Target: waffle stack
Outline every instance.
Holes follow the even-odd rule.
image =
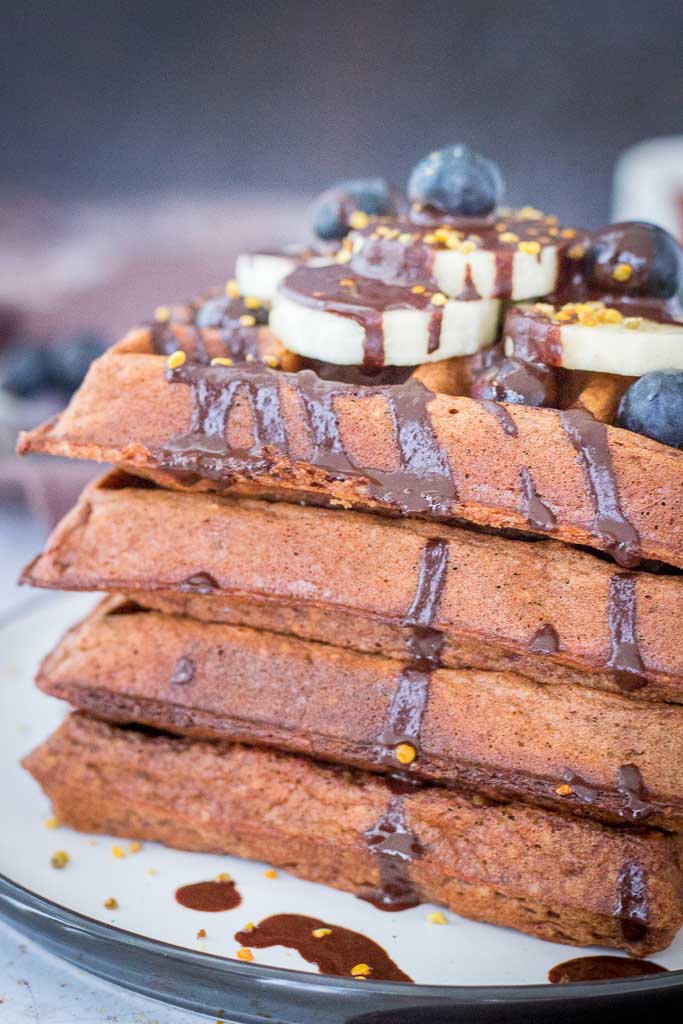
[[[23,576],[32,586],[106,592],[106,598],[43,662],[37,685],[77,709],[26,762],[66,825],[263,860],[394,910],[427,902],[559,942],[618,947],[638,956],[667,946],[681,924],[680,833],[683,829],[683,454],[661,405],[675,409],[683,336],[674,297],[681,261],[674,242],[650,225],[620,225],[589,236],[536,211],[501,209],[497,171],[461,146],[427,157],[411,176],[410,206],[381,182],[348,182],[324,195],[314,211],[318,240],[312,248],[244,256],[225,292],[161,309],[94,364],[64,414],[21,439],[20,449],[99,460],[117,467],[87,489]],[[643,413],[642,388],[656,391]]]

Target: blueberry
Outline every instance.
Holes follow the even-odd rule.
[[[3,387],[12,394],[22,398],[31,398],[48,388],[50,384],[50,371],[49,360],[44,349],[38,348],[28,342],[14,344],[7,352],[7,356],[3,360],[0,378]]]
[[[68,394],[72,394],[80,385],[92,361],[102,354],[106,346],[104,341],[97,335],[90,333],[83,333],[58,340],[48,351],[50,385]]]
[[[683,449],[683,371],[669,370],[648,373],[632,384],[623,396],[619,406],[617,420],[618,425],[626,429],[636,432],[676,448]]]
[[[590,283],[603,293],[623,292],[629,294],[665,299],[673,297],[677,292],[683,279],[683,259],[679,245],[669,233],[655,224],[634,221],[614,224],[603,228],[595,234],[587,255],[587,266]]]
[[[487,216],[499,203],[503,195],[504,185],[501,173],[496,163],[476,153],[467,146],[461,144],[433,152],[419,162],[410,175],[408,186],[408,196],[411,202],[431,207],[441,213],[456,216]]]
[[[397,204],[395,190],[383,178],[353,179],[340,181],[319,196],[313,204],[311,215],[313,229],[317,237],[325,241],[342,240],[350,229],[349,218],[354,211],[360,210],[371,216],[389,216],[397,213]]]

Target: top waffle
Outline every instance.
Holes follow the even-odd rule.
[[[64,415],[21,438],[20,451],[36,450],[119,463],[169,486],[197,489],[248,488],[258,493],[540,534],[606,551],[625,567],[647,560],[683,567],[683,332],[674,295],[680,278],[680,255],[674,241],[653,225],[621,225],[590,235],[566,228],[530,207],[516,212],[496,207],[500,189],[494,168],[461,147],[432,155],[415,169],[409,186],[410,208],[380,183],[353,182],[324,196],[314,212],[319,239],[315,249],[244,257],[237,266],[240,282],[259,294],[242,296],[236,281],[222,294],[158,310],[156,323],[134,331],[95,365]]]

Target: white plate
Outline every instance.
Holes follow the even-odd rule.
[[[62,827],[48,830],[43,823],[50,817],[50,805],[35,782],[19,765],[20,758],[53,731],[66,712],[63,704],[38,692],[32,681],[40,659],[54,644],[62,633],[93,605],[92,595],[62,595],[49,598],[0,630],[0,753],[1,789],[0,872],[32,892],[76,912],[136,934],[223,957],[233,957],[237,946],[232,936],[246,923],[277,913],[293,912],[310,915],[362,932],[381,944],[414,982],[438,985],[536,985],[545,983],[550,966],[573,957],[611,951],[563,946],[541,941],[507,929],[471,922],[447,911],[448,925],[440,926],[427,922],[428,905],[395,914],[386,914],[349,895],[296,879],[280,871],[273,881],[264,876],[265,865],[227,857],[172,851],[148,842],[138,854],[128,852],[128,842],[99,836],[94,839]],[[207,879],[226,871],[232,875],[242,896],[242,905],[231,911],[211,915],[185,909],[174,901],[177,886]],[[315,972],[296,952],[278,948],[255,951],[255,963]],[[672,946],[652,959],[671,970],[683,969],[683,932]],[[50,856],[60,848],[69,854],[69,865],[61,871],[50,867]],[[108,912],[103,905],[108,896],[117,899],[120,909]],[[111,851],[115,842],[126,850],[125,858],[116,860]],[[206,939],[196,940],[197,930],[206,929]]]

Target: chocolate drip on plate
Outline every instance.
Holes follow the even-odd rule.
[[[560,420],[576,451],[588,486],[594,511],[596,532],[602,538],[606,548],[619,563],[628,567],[638,565],[641,556],[640,535],[621,510],[616,479],[610,452],[606,425],[596,420],[585,410],[578,408],[560,412]]]
[[[647,877],[645,869],[639,861],[632,859],[625,862],[619,873],[617,881],[617,902],[615,908],[614,915],[621,919],[621,928],[623,936],[627,941],[634,942],[641,941],[646,935],[649,922],[649,902],[647,888]]]
[[[553,529],[556,523],[555,516],[545,503],[539,497],[530,471],[527,467],[523,466],[518,469],[521,486],[521,512],[533,529],[541,531],[549,531]]]
[[[274,946],[282,946],[295,950],[310,963],[316,964],[321,974],[345,977],[351,976],[352,968],[365,963],[370,969],[368,979],[411,982],[411,978],[398,967],[381,946],[363,934],[314,918],[296,914],[279,914],[264,919],[254,928],[236,933],[234,938],[241,946],[256,948],[268,948]]]
[[[609,588],[608,621],[610,644],[610,656],[607,664],[612,668],[619,688],[626,693],[640,689],[648,684],[643,675],[645,668],[639,648],[637,627],[636,577],[629,573],[617,573],[611,578]]]
[[[233,909],[241,904],[241,896],[232,880],[225,880],[217,879],[210,881],[204,881],[183,886],[177,889],[175,895],[176,901],[189,909],[205,912],[221,912]]]
[[[559,636],[554,626],[550,623],[546,623],[535,632],[529,644],[529,648],[531,652],[541,654],[555,654],[559,649]]]
[[[571,959],[556,965],[548,971],[548,981],[552,984],[562,984],[623,979],[668,972],[666,968],[653,962],[641,959],[603,955],[597,955]]]
[[[295,388],[304,409],[313,444],[309,460],[315,467],[341,479],[361,479],[367,482],[368,495],[406,515],[425,511],[446,512],[457,495],[448,460],[433,431],[427,407],[434,395],[415,378],[396,386],[359,387],[322,379],[309,369],[292,375],[257,364],[244,364],[234,367],[208,367],[189,363],[169,373],[169,380],[185,383],[192,388],[193,412],[189,432],[171,439],[162,454],[162,466],[173,471],[194,472],[209,478],[220,479],[228,473],[265,474],[272,470],[275,455],[290,456],[280,403],[279,382]],[[396,470],[388,471],[356,466],[347,454],[333,401],[340,396],[366,397],[383,395],[392,418],[399,465]],[[227,438],[227,422],[233,404],[239,393],[246,394],[255,420],[255,443],[249,448],[232,449]]]

